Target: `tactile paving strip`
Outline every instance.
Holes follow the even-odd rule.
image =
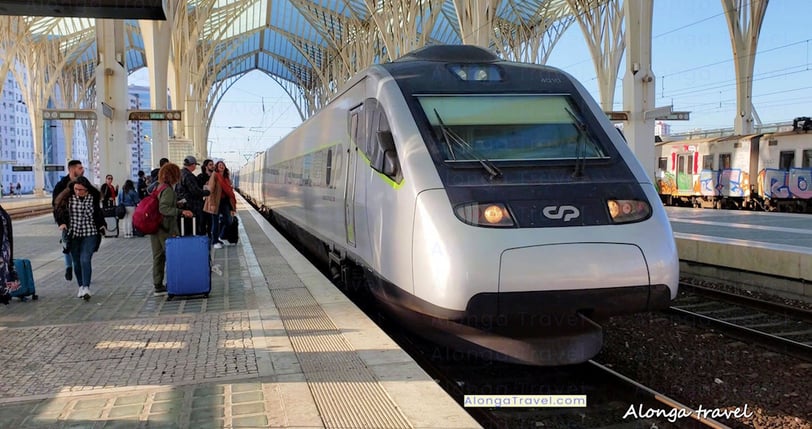
[[[331,428],[365,427],[410,428],[410,424],[373,375],[311,295],[306,288],[271,289],[272,296],[291,341],[326,427]]]

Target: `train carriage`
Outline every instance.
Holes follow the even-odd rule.
[[[659,193],[665,204],[699,207],[804,212],[812,212],[812,190],[808,184],[812,179],[812,135],[803,129],[773,133],[658,142],[656,146],[658,153],[657,184]]]
[[[678,262],[671,229],[655,188],[623,140],[585,89],[572,77],[552,67],[502,61],[488,51],[472,46],[429,46],[388,64],[374,65],[350,80],[329,104],[247,166],[240,183],[245,195],[326,265],[347,288],[364,288],[407,326],[432,339],[486,358],[536,365],[558,365],[582,362],[597,354],[602,344],[602,328],[595,322],[609,316],[666,307],[677,294]]]

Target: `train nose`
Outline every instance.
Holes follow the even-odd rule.
[[[571,243],[515,248],[503,252],[501,259],[497,304],[490,309],[515,324],[514,318],[524,325],[540,317],[572,317],[579,313],[601,318],[608,316],[650,310],[654,292],[650,283],[647,263],[640,248],[631,244],[607,243]],[[664,286],[660,288],[667,292]]]
[[[537,290],[573,290],[618,287],[632,285],[649,285],[648,268],[641,249],[632,244],[600,243],[565,243],[509,249],[502,253],[500,264],[499,293],[522,292]]]

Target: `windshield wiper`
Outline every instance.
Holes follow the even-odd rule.
[[[501,170],[489,160],[487,158],[483,157],[466,141],[445,125],[436,109],[433,110],[438,120],[443,137],[450,152],[451,159],[457,160],[452,147],[452,143],[462,149],[479,162],[489,175],[491,180],[502,176]]]
[[[587,131],[586,126],[582,120],[573,113],[570,109],[565,107],[564,109],[573,122],[572,125],[576,129],[577,135],[576,157],[574,170],[572,174],[572,177],[578,178],[583,176],[583,174],[586,162],[586,141]]]

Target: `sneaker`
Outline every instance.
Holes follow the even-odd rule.
[[[66,267],[65,272],[65,277],[66,281],[71,281],[73,277],[72,271],[72,267]]]
[[[223,248],[223,244],[222,243],[218,241],[213,246],[214,249],[221,249]]]
[[[85,295],[86,288],[84,287],[79,287],[78,289],[77,298],[83,298]]]
[[[91,297],[89,286],[85,286],[84,288],[83,286],[84,292],[83,298],[87,300],[88,299]]]
[[[155,285],[153,296],[162,296],[167,295],[167,290],[165,286],[161,285],[157,285],[156,287]]]

